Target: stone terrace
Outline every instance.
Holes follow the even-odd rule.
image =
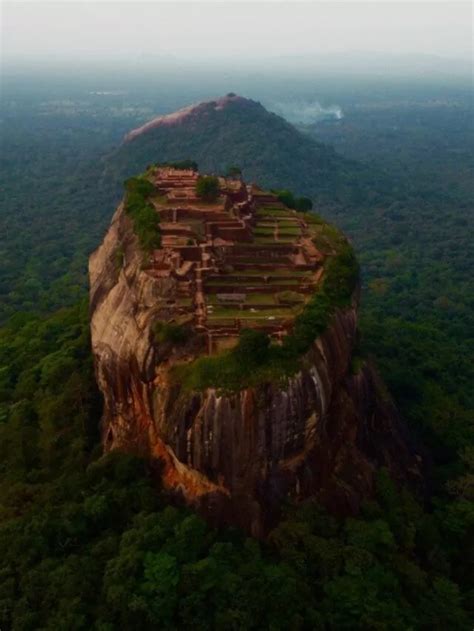
[[[197,173],[191,170],[180,170],[168,167],[159,167],[152,173],[157,195],[151,197],[161,222],[162,248],[153,252],[147,272],[156,277],[173,277],[177,280],[178,288],[174,305],[178,319],[192,319],[195,327],[207,335],[209,354],[235,345],[241,328],[249,327],[263,330],[279,340],[290,331],[295,317],[316,289],[323,273],[323,257],[314,244],[312,228],[303,215],[287,208],[271,193],[260,190],[255,185],[247,186],[240,180],[219,178],[220,194],[215,203],[207,203],[196,196]]]

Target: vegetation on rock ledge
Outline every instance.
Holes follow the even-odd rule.
[[[337,255],[330,257],[325,266],[324,280],[322,285],[307,304],[300,315],[296,317],[293,332],[285,337],[282,345],[270,344],[269,338],[261,332],[244,330],[236,347],[228,352],[215,356],[199,358],[190,364],[175,368],[175,376],[186,388],[200,390],[210,387],[232,391],[266,382],[277,381],[295,373],[301,366],[301,356],[308,351],[316,338],[324,332],[336,310],[349,307],[357,283],[359,271],[357,260],[349,243],[345,240]]]
[[[161,243],[160,231],[158,225],[159,217],[154,208],[148,201],[149,196],[155,191],[154,187],[149,181],[142,177],[137,177],[126,180],[125,185],[126,192],[125,203],[125,211],[132,218],[134,232],[138,238],[141,249],[147,254],[153,250],[159,248]]]
[[[190,328],[183,324],[169,323],[158,321],[153,325],[153,332],[154,338],[157,343],[170,343],[176,345],[184,344],[189,338],[191,333]]]
[[[313,203],[311,199],[307,197],[295,197],[291,191],[287,190],[274,190],[275,194],[277,194],[279,200],[283,203],[289,208],[299,211],[304,212],[310,211],[313,207]]]

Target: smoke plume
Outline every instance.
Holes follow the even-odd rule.
[[[340,106],[336,105],[323,106],[317,101],[310,102],[306,101],[287,101],[271,103],[269,109],[282,116],[292,123],[299,124],[309,124],[316,123],[323,120],[339,120],[343,118],[343,112]]]

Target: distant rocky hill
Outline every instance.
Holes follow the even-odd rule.
[[[359,289],[357,263],[351,247],[341,233],[314,214],[291,211],[275,195],[235,178],[199,178],[195,171],[152,166],[142,176],[127,180],[125,200],[119,205],[103,243],[90,258],[91,333],[98,383],[105,401],[102,431],[104,448],[138,452],[154,461],[162,484],[217,523],[237,524],[258,536],[276,521],[282,502],[315,496],[337,513],[354,513],[373,492],[376,469],[384,465],[397,480],[420,480],[421,462],[389,397],[370,365],[355,354]],[[153,129],[135,133],[129,146],[170,124],[161,119]],[[171,127],[192,124],[193,109],[172,120]],[[232,98],[225,101],[224,109],[243,105]],[[223,109],[205,105],[211,118]],[[259,111],[261,106],[245,101],[243,106]]]
[[[289,188],[301,195],[332,202],[353,198],[361,189],[368,175],[361,166],[340,156],[329,146],[319,143],[300,132],[281,117],[268,111],[258,102],[232,94],[224,97],[190,106],[168,115],[158,117],[127,134],[123,143],[107,160],[107,174],[121,181],[134,173],[143,171],[151,162],[177,161],[187,159],[195,160],[203,172],[224,173],[229,166],[237,166],[241,168],[247,181],[256,181],[269,188]]]

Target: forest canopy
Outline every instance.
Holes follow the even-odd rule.
[[[0,625],[1,629],[119,629],[124,628],[271,629],[437,629],[473,629],[473,407],[474,306],[472,240],[472,108],[461,91],[446,92],[441,105],[434,98],[442,88],[423,94],[417,86],[385,88],[377,84],[377,99],[369,103],[365,88],[357,93],[359,107],[352,107],[354,85],[347,85],[345,117],[304,131],[332,144],[348,159],[335,197],[333,149],[320,149],[329,170],[318,174],[322,187],[304,191],[298,181],[284,183],[298,196],[310,196],[318,213],[341,227],[349,236],[361,265],[362,293],[360,355],[372,356],[416,439],[421,440],[432,460],[431,500],[415,497],[406,489],[395,487],[384,470],[379,472],[375,496],[355,519],[336,519],[311,502],[298,507],[288,506],[284,518],[265,541],[258,542],[232,530],[213,530],[189,510],[170,505],[145,462],[131,455],[111,454],[103,457],[99,437],[101,401],[95,385],[89,344],[87,294],[87,256],[98,244],[122,193],[121,180],[108,177],[106,156],[143,114],[132,97],[87,96],[89,87],[76,76],[66,90],[32,79],[29,94],[22,87],[2,100],[4,155],[0,178],[2,251],[0,357]],[[262,138],[253,127],[213,170],[222,173],[230,163],[247,167],[241,155],[254,156],[262,167]],[[265,357],[266,339],[246,337],[241,349],[245,358],[257,351]],[[272,164],[285,168],[290,148],[286,132],[273,144],[281,149]],[[200,158],[196,144],[153,159]],[[258,181],[273,187],[272,173],[259,172]],[[156,331],[164,343],[182,331]],[[148,95],[139,106],[148,107]]]

